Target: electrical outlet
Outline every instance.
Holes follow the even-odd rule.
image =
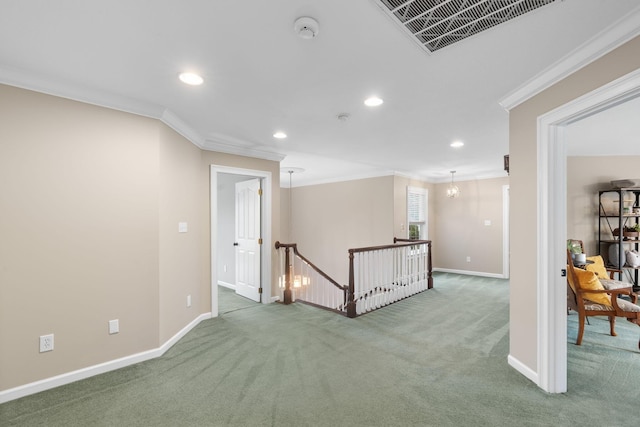
[[[40,353],[51,351],[54,349],[54,334],[47,334],[49,335],[44,335],[39,337],[39,341]]]
[[[187,307],[191,307],[192,304],[191,295],[187,295]]]
[[[466,262],[471,262],[471,257],[469,256],[466,257]]]
[[[119,319],[113,319],[115,320],[111,320],[108,322],[109,328],[109,334],[115,334],[119,333]]]

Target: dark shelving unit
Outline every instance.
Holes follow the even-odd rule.
[[[599,191],[599,216],[598,233],[599,239],[598,250],[599,254],[607,253],[608,265],[618,268],[622,271],[619,275],[618,280],[622,280],[625,273],[627,277],[633,284],[634,292],[640,289],[638,280],[639,274],[639,267],[631,267],[626,263],[625,246],[628,245],[630,249],[638,250],[640,243],[638,236],[632,237],[624,237],[624,227],[634,225],[640,223],[640,214],[634,213],[634,207],[640,207],[640,187],[631,187],[627,188],[618,188]],[[606,208],[603,204],[603,195],[612,195],[617,196],[617,212],[610,206]],[[618,265],[611,263],[609,259],[609,249],[612,244],[618,244]],[[613,234],[618,228],[618,235]],[[624,198],[625,194],[628,198],[626,202]],[[608,208],[612,212],[607,212]]]

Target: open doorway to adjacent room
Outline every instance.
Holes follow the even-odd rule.
[[[271,177],[269,172],[223,167],[213,165],[211,169],[211,270],[212,316],[254,306],[259,302],[270,303],[271,269],[271,223],[270,219],[271,203]]]

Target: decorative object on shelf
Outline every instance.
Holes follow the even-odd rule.
[[[504,165],[504,170],[507,172],[508,176],[510,171],[509,166],[509,155],[507,154],[508,155],[504,155],[504,161],[503,159]]]
[[[625,188],[640,187],[640,179],[624,179],[622,180],[612,180],[611,183],[612,187],[617,189],[621,188]]]
[[[580,262],[584,263],[586,260],[586,256],[583,252],[582,245],[580,241],[571,239],[567,239],[567,250],[570,252],[572,260],[577,263]]]
[[[451,183],[447,190],[447,197],[451,198],[455,198],[460,196],[460,192],[459,188],[455,185],[454,184],[454,175],[457,171],[451,171]]]
[[[635,250],[630,250],[625,252],[626,260],[627,265],[630,267],[636,268],[640,267],[640,254]]]
[[[632,226],[624,226],[623,229],[623,238],[624,240],[633,239],[637,239],[640,235],[640,224],[635,224]],[[620,236],[620,230],[619,228],[615,228],[612,232],[613,236]]]
[[[610,244],[608,250],[608,264],[618,269],[622,267],[626,259],[621,260],[624,262],[620,262],[620,256],[619,258],[620,248],[620,244]],[[623,257],[626,257],[626,253],[628,250],[628,245],[624,243],[622,251]]]

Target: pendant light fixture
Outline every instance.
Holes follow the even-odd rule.
[[[289,181],[289,189],[288,193],[289,203],[289,222],[288,224],[289,240],[292,241],[292,227],[293,219],[292,202],[293,204],[292,197],[292,175],[295,173],[301,173],[305,171],[305,169],[298,167],[282,167],[281,170],[282,173],[286,173],[290,176],[288,177]]]
[[[451,183],[447,190],[447,197],[451,198],[455,198],[460,196],[460,192],[459,188],[455,185],[454,184],[454,175],[456,171],[451,171]]]

